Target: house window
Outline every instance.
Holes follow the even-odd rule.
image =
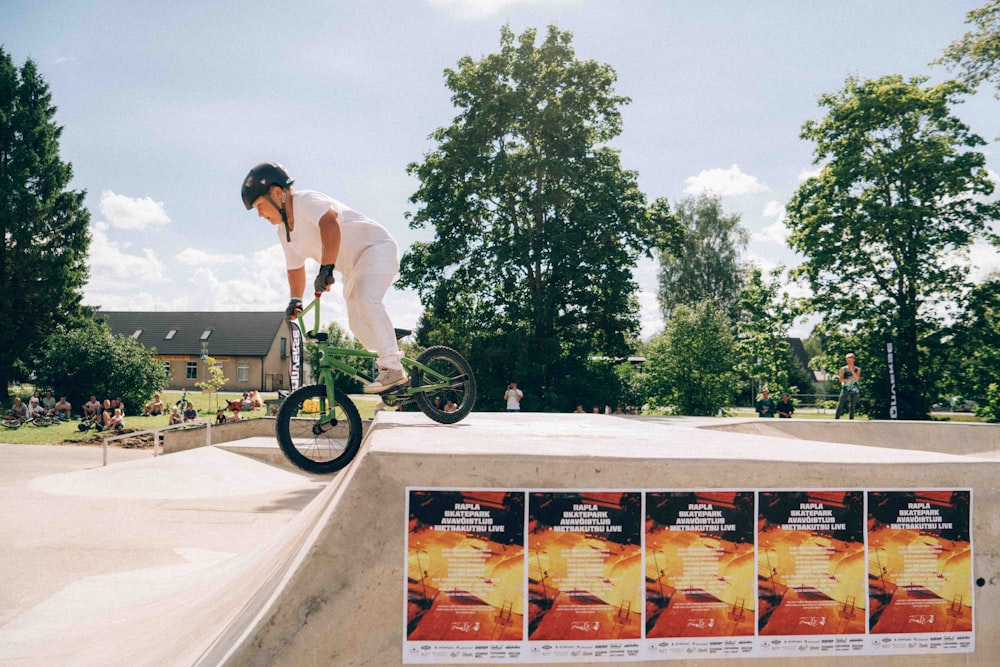
[[[280,340],[280,356],[282,359],[287,358],[287,339],[283,336]]]
[[[189,380],[197,379],[198,361],[187,361],[186,364],[186,372],[185,377]]]
[[[250,376],[250,366],[249,362],[244,361],[240,361],[237,365],[237,382],[249,382]]]
[[[176,335],[177,331],[175,330],[169,330],[165,337],[165,340],[170,340]]]
[[[131,338],[136,339],[138,339],[142,333],[143,329],[136,329],[131,336]]]
[[[210,336],[212,332],[212,330],[206,330],[200,335],[200,340],[204,341],[208,339]]]
[[[168,380],[172,379],[172,374],[171,365],[169,361],[164,361],[163,364],[164,370],[167,376]]]

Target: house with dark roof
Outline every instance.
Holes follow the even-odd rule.
[[[167,389],[191,389],[208,378],[208,370],[204,362],[205,356],[211,356],[222,369],[227,382],[221,389],[228,391],[271,391],[288,388],[288,370],[290,337],[284,312],[172,312],[98,311],[95,317],[106,321],[113,334],[131,337],[146,347],[155,350],[156,356],[163,361],[169,375]]]

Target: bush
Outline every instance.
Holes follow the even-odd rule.
[[[37,386],[52,388],[54,394],[65,394],[77,412],[92,393],[100,399],[120,397],[124,403],[126,415],[141,413],[144,404],[166,384],[168,378],[162,362],[155,358],[155,350],[146,348],[135,340],[124,336],[114,336],[104,321],[87,320],[78,329],[56,331],[46,342],[35,369]]]

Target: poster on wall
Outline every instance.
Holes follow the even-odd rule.
[[[759,493],[757,560],[760,650],[770,655],[801,655],[806,651],[861,652],[865,649],[866,615],[865,519],[863,491],[763,491]]]
[[[510,662],[519,656],[524,635],[525,594],[524,529],[524,491],[461,491],[409,490],[406,566],[406,663],[469,662],[486,658]]]
[[[973,651],[973,589],[971,519],[971,490],[908,491],[871,491],[868,495],[868,538],[869,630],[873,647],[881,652]]]
[[[595,659],[619,659],[637,656],[642,635],[642,494],[638,492],[529,492],[528,525],[529,640],[534,658],[543,660],[585,654]]]
[[[753,652],[756,616],[755,575],[755,493],[751,491],[676,491],[646,493],[645,525],[645,636],[652,641],[649,646],[657,657],[690,657],[693,652],[702,657],[733,657]]]
[[[972,490],[808,490],[584,490],[407,488],[403,648],[403,664],[488,664],[668,661],[699,659],[972,653],[974,649]]]

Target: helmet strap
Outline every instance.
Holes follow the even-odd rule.
[[[280,212],[282,220],[286,233],[286,241],[291,242],[289,226],[286,209],[286,203],[288,191],[286,189],[282,189],[281,205],[279,206],[268,193],[264,195],[265,199],[277,210]]]

